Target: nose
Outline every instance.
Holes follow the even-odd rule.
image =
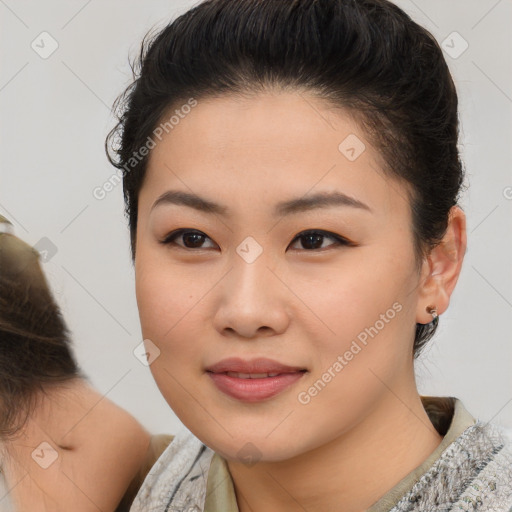
[[[279,277],[277,272],[271,268],[269,259],[265,257],[263,253],[251,264],[237,254],[234,255],[232,267],[216,289],[219,296],[216,302],[217,308],[214,317],[214,324],[216,329],[225,336],[239,337],[248,339],[271,336],[284,332],[289,322],[289,309],[286,302],[290,299],[291,293]]]

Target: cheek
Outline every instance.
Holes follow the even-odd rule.
[[[178,315],[184,292],[183,285],[179,277],[180,273],[172,269],[156,248],[154,248],[143,238],[137,249],[135,264],[135,279],[137,304],[143,325],[154,327],[157,332],[162,328],[162,323],[166,323],[168,329],[172,326],[174,318],[169,318],[169,314]]]
[[[339,355],[343,355],[348,351],[349,366],[353,368],[360,365],[369,366],[377,365],[386,368],[393,365],[393,360],[405,358],[413,333],[414,321],[410,302],[413,298],[410,291],[414,284],[409,271],[392,252],[361,251],[352,262],[346,261],[345,269],[331,269],[329,281],[318,279],[317,284],[324,282],[321,287],[313,288],[314,292],[309,294],[312,307],[316,313],[315,322],[311,322],[309,327],[311,339],[318,339],[323,346],[321,351],[322,367],[329,368]],[[298,291],[298,295],[305,293],[305,288]],[[319,336],[320,331],[325,335]]]
[[[200,349],[200,343],[190,343],[191,339],[199,341],[205,337],[200,332],[201,327],[205,323],[200,319],[202,302],[201,298],[205,293],[207,284],[202,285],[192,274],[183,267],[178,268],[170,266],[168,262],[163,262],[156,258],[145,258],[141,251],[141,257],[136,266],[136,273],[135,277],[137,302],[143,338],[150,339],[160,350],[163,357],[156,360],[155,364],[164,362],[168,365],[191,356]]]
[[[364,328],[368,323],[372,324],[379,319],[380,314],[384,314],[397,301],[401,300],[407,287],[404,269],[391,258],[372,254],[372,251],[360,251],[350,262],[347,258],[339,268],[331,267],[328,273],[321,271],[309,285],[302,283],[297,293],[306,296],[317,313],[336,333],[345,337],[357,334],[354,330]]]

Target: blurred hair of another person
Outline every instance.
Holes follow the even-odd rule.
[[[79,367],[72,350],[70,333],[58,305],[53,297],[39,261],[39,252],[14,235],[12,223],[0,214],[0,487],[0,512],[48,512],[66,511],[82,512],[96,510],[121,512],[128,511],[134,498],[148,471],[172,439],[171,435],[150,435],[134,417],[95,390]]]

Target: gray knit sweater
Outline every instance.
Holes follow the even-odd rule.
[[[385,508],[390,512],[456,512],[465,511],[494,512],[512,512],[512,431],[491,423],[476,421],[467,427],[441,452],[439,456],[405,493],[399,495],[392,506]],[[175,437],[148,474],[129,512],[197,512],[238,512],[234,496],[233,485],[226,468],[225,461],[206,446],[187,430],[183,430]],[[377,510],[382,510],[382,501],[378,502]]]
[[[423,475],[411,491],[406,494],[392,510],[392,512],[428,512],[432,511],[441,512],[475,511],[484,512],[512,512],[512,436],[510,432],[490,423],[477,422],[474,426],[469,427],[447,448],[427,473]]]

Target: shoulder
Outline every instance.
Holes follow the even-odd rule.
[[[421,476],[411,490],[398,503],[391,512],[418,512],[426,510],[457,510],[487,512],[509,512],[512,508],[512,430],[491,423],[478,420],[472,425],[466,428],[454,441],[450,443],[427,472]]]
[[[140,474],[143,474],[143,479],[141,480],[141,484],[151,469],[159,459],[174,439],[176,435],[166,434],[159,434],[151,436],[150,444],[142,467],[141,466]]]
[[[122,500],[114,512],[128,512],[134,500],[149,472],[176,436],[169,434],[157,434],[151,436],[150,443],[147,450],[146,455],[138,472],[130,483]]]
[[[512,429],[491,423],[479,421],[474,426],[475,434],[471,440],[475,445],[475,462],[470,481],[458,499],[456,506],[460,508],[473,506],[477,511],[488,512],[500,510],[507,511],[512,510]]]
[[[454,509],[471,510],[475,509],[484,512],[503,510],[509,511],[512,507],[512,429],[488,422],[478,420],[473,426],[469,428],[459,437],[454,455],[455,469],[452,480],[458,482],[460,492],[454,504]]]
[[[192,508],[195,506],[202,507],[205,497],[207,476],[209,471],[210,463],[214,452],[185,428],[175,435],[148,473],[133,503],[131,512],[151,511],[156,512],[167,510],[170,505],[177,503],[184,509]]]

